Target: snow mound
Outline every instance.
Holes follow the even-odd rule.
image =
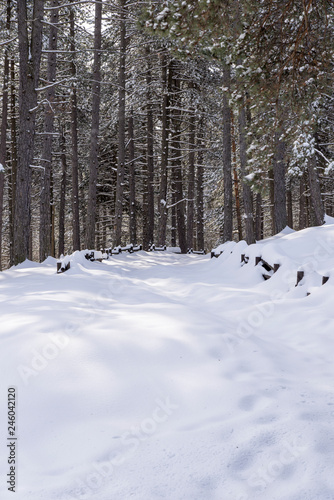
[[[49,259],[43,264],[17,266],[0,274],[0,392],[3,396],[0,413],[3,444],[7,439],[7,390],[15,385],[17,393],[17,500],[273,500],[332,500],[334,496],[334,452],[333,337],[334,309],[333,256],[334,224],[284,235],[266,243],[247,246],[245,242],[226,247],[224,253],[216,259],[162,252],[125,254],[101,263],[89,262],[81,251],[63,259],[72,266],[63,276],[57,275]],[[263,268],[263,262],[255,266],[254,257],[262,258],[271,266],[280,261],[281,267],[274,273]],[[13,497],[4,478],[0,483],[0,498],[6,500]],[[2,479],[9,473],[5,443],[0,468]],[[322,269],[331,277],[322,287],[320,281]],[[295,287],[297,270],[305,272],[299,286]],[[271,273],[270,279],[264,281],[263,273]]]

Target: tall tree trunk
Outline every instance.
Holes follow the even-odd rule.
[[[101,214],[101,221],[102,227],[101,242],[102,248],[105,249],[106,247],[106,218],[107,220],[106,213],[106,207],[105,203],[100,205],[102,213]]]
[[[255,235],[256,241],[263,239],[263,216],[262,201],[262,197],[260,193],[257,193],[256,200],[256,205],[255,226]]]
[[[180,107],[181,106],[180,99],[181,84],[179,76],[174,72],[174,84],[172,120],[173,137],[172,140],[172,155],[173,175],[175,194],[175,201],[177,225],[178,241],[181,253],[187,253],[187,243],[185,227],[185,217],[184,210],[185,202],[183,196],[182,164],[181,157],[182,157],[181,138],[181,123],[182,119]]]
[[[51,254],[51,230],[52,214],[51,201],[50,197],[51,183],[52,148],[54,128],[55,106],[55,88],[57,64],[57,45],[58,31],[59,9],[59,0],[53,0],[49,3],[52,8],[50,16],[49,47],[47,67],[47,83],[48,87],[45,93],[45,98],[46,102],[45,107],[44,130],[42,161],[43,173],[41,181],[40,220],[40,226],[39,237],[40,241],[39,256],[41,262]]]
[[[293,208],[292,191],[292,187],[290,183],[289,186],[287,190],[287,225],[291,228],[293,229]]]
[[[65,136],[63,127],[61,128],[60,143],[60,149],[61,171],[60,199],[59,208],[59,248],[58,246],[59,255],[65,254],[65,216],[66,196],[67,166],[66,157]]]
[[[14,219],[14,263],[18,264],[27,258],[29,254],[30,224],[30,189],[31,173],[30,168],[33,158],[37,96],[36,91],[39,79],[40,59],[41,59],[44,4],[44,0],[35,0],[33,8],[31,41],[28,35],[28,20],[26,0],[17,0],[18,37],[19,41],[20,79],[19,102],[19,125],[17,179],[16,186],[16,201]]]
[[[285,165],[284,161],[285,157],[285,151],[286,147],[284,141],[281,140],[277,132],[275,139],[275,153],[273,163],[274,196],[274,211],[275,229],[275,233],[278,233],[286,227],[287,223],[286,198],[286,194]]]
[[[171,245],[172,247],[176,247],[177,243],[177,227],[176,208],[176,204],[175,206],[176,200],[175,184],[173,172],[172,170],[171,188],[172,196],[171,222]]]
[[[167,204],[168,167],[169,145],[169,124],[170,120],[169,113],[169,104],[172,79],[172,68],[169,68],[169,72],[167,72],[167,55],[164,53],[161,60],[163,97],[162,102],[162,127],[161,150],[161,161],[160,184],[160,188],[158,208],[159,212],[158,244],[162,246],[166,243],[166,235],[168,211]]]
[[[147,189],[147,203],[146,205],[147,213],[146,217],[147,223],[144,228],[143,246],[146,248],[153,243],[154,235],[154,184],[153,186],[154,178],[154,159],[153,155],[154,151],[153,137],[154,133],[153,116],[151,90],[152,80],[150,54],[150,49],[147,47],[146,52],[147,67],[146,78],[147,93],[146,97],[147,101],[146,105],[147,107],[146,113],[147,123],[147,177],[146,181]]]
[[[240,196],[239,183],[237,168],[236,147],[235,133],[234,120],[233,112],[231,109],[231,128],[232,148],[232,152],[233,174],[233,180],[235,197],[236,211],[237,218],[238,236],[240,242],[243,238],[242,224],[241,215]]]
[[[272,234],[275,234],[275,230],[276,226],[275,221],[275,210],[274,189],[274,181],[273,166],[269,167],[268,175],[269,193],[270,210],[271,222],[271,228]]]
[[[134,124],[133,109],[131,109],[130,115],[128,121],[129,150],[129,229],[130,243],[137,244],[137,236],[136,213],[136,194],[135,171],[135,158],[134,135]]]
[[[255,242],[254,226],[253,205],[253,195],[251,189],[249,185],[245,179],[247,164],[247,153],[246,130],[246,112],[244,104],[239,111],[239,134],[240,168],[242,180],[242,192],[243,200],[244,216],[246,239],[247,244],[251,244]]]
[[[97,205],[96,206],[97,190],[98,156],[99,144],[98,136],[99,132],[100,110],[101,75],[101,41],[102,19],[102,2],[95,2],[95,20],[94,43],[94,60],[93,71],[92,94],[92,113],[91,132],[90,145],[89,168],[89,186],[87,210],[86,246],[90,249],[95,248],[95,229]]]
[[[233,206],[232,183],[232,172],[231,149],[231,109],[229,103],[229,92],[231,84],[231,79],[230,68],[228,65],[224,65],[223,72],[223,87],[228,90],[223,91],[223,164],[224,186],[224,217],[223,238],[224,242],[232,240],[233,232]]]
[[[8,102],[9,73],[9,60],[8,51],[6,47],[4,57],[3,80],[2,105],[2,112],[1,114],[2,118],[0,130],[0,270],[2,270],[2,248],[3,236],[2,232],[3,226],[3,205],[4,191],[5,173],[7,157],[7,145],[6,141],[7,135]],[[7,18],[6,27],[8,31],[10,28],[11,6],[10,0],[7,0]]]
[[[16,188],[17,168],[17,134],[16,111],[16,98],[15,75],[15,62],[14,57],[12,57],[10,67],[11,90],[10,105],[10,119],[11,141],[11,164],[10,187],[10,259],[10,265],[12,266],[14,263],[13,243],[14,237],[14,223],[15,201]]]
[[[196,230],[197,250],[205,250],[204,235],[204,179],[203,156],[203,150],[204,146],[203,141],[203,132],[202,130],[203,124],[199,124],[199,128],[197,144],[197,164],[196,187]]]
[[[121,245],[122,235],[123,194],[124,180],[125,150],[125,113],[126,105],[125,101],[126,95],[126,91],[125,87],[126,83],[126,74],[125,70],[126,58],[126,0],[119,0],[120,12],[120,36],[119,59],[119,82],[118,99],[119,103],[118,116],[118,155],[117,176],[115,214],[115,245]]]
[[[317,169],[317,160],[315,155],[308,160],[308,174],[310,193],[312,212],[311,221],[312,225],[318,226],[324,223],[325,214],[323,202],[321,194],[320,182]]]
[[[195,151],[196,131],[195,114],[191,110],[189,117],[190,121],[189,130],[189,154],[188,177],[188,189],[187,212],[187,245],[188,249],[194,248],[194,212],[195,178]]]
[[[78,152],[78,128],[77,105],[77,81],[76,83],[77,74],[75,56],[76,49],[75,38],[75,24],[74,7],[70,6],[70,50],[72,55],[71,64],[71,75],[72,79],[71,94],[71,157],[72,174],[71,176],[72,186],[72,243],[74,251],[80,250],[80,229],[79,206],[79,186],[78,173],[79,169]],[[75,0],[71,0],[71,4],[75,2]]]
[[[53,169],[51,165],[51,172],[50,177],[51,175],[50,190],[50,217],[51,239],[50,252],[51,256],[55,257],[55,250],[56,252],[55,245],[55,206],[54,189],[54,185],[55,181],[53,173]]]
[[[6,163],[7,149],[6,145],[7,127],[8,98],[8,88],[9,66],[9,61],[7,52],[5,53],[4,68],[4,80],[2,98],[2,117],[0,137],[0,270],[2,270],[2,246],[3,210],[4,182]]]
[[[300,177],[299,182],[299,224],[298,229],[301,230],[307,227],[307,222],[306,203],[306,196],[305,192],[306,188],[305,177],[305,173]]]

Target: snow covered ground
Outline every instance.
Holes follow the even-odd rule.
[[[0,274],[0,358],[1,380],[0,402],[1,470],[0,498],[23,500],[283,500],[334,500],[334,287],[334,225],[328,225],[285,235],[249,247],[243,242],[228,247],[218,259],[195,255],[177,255],[170,252],[120,254],[105,262],[87,262],[79,253],[72,256],[71,269],[63,274],[55,274],[56,261],[50,258],[42,264],[28,262]],[[7,389],[10,385],[17,387],[17,493],[7,491]],[[254,259],[261,256],[269,265],[280,264],[279,270],[267,281],[262,280],[263,267],[254,265]],[[305,278],[295,287],[297,269],[305,272]],[[322,275],[330,276],[328,282],[321,287]],[[241,265],[240,254],[250,259]]]

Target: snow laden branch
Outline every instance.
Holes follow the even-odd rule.
[[[0,47],[1,46],[9,45],[10,44],[18,38],[19,37],[15,37],[13,38],[0,43]]]
[[[184,198],[180,200],[179,200],[173,204],[169,205],[166,206],[167,209],[171,208],[177,205],[182,202],[186,201],[188,202],[192,202],[195,200],[193,199]],[[166,205],[166,201],[165,200],[161,200],[160,202],[162,205]]]
[[[36,92],[39,92],[44,91],[57,85],[59,85],[62,83],[72,81],[76,79],[72,78],[65,78],[67,79],[60,80],[56,82],[51,83],[43,87],[35,88]]]

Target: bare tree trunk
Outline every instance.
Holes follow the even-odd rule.
[[[196,131],[195,115],[192,111],[189,116],[190,121],[189,134],[189,154],[188,177],[188,189],[187,212],[187,245],[188,249],[194,248],[194,212],[195,178],[195,153]]]
[[[285,164],[284,161],[286,147],[284,142],[279,138],[279,134],[277,132],[275,139],[275,152],[273,164],[274,195],[274,211],[275,229],[275,233],[278,233],[286,227],[287,223],[286,198]]]
[[[299,184],[299,224],[298,228],[299,230],[303,229],[307,227],[307,223],[306,204],[306,196],[305,192],[306,188],[305,178],[305,174],[304,174],[300,177]]]
[[[126,74],[125,70],[126,58],[126,0],[119,0],[120,10],[120,36],[119,59],[119,93],[118,98],[119,102],[118,119],[118,157],[117,176],[116,195],[115,218],[115,245],[121,245],[122,235],[123,194],[124,178],[125,152],[125,104],[126,91],[125,87],[126,83]]]
[[[203,157],[203,144],[202,129],[203,125],[200,123],[197,144],[198,153],[197,154],[197,165],[196,188],[196,228],[197,250],[205,250],[204,237],[204,180]]]
[[[263,216],[262,201],[262,197],[260,193],[257,193],[256,200],[256,205],[255,226],[255,235],[256,241],[263,239]]]
[[[60,255],[65,254],[65,217],[66,195],[67,165],[66,158],[65,137],[63,128],[61,128],[60,143],[60,148],[61,172],[62,172],[61,177],[60,195],[59,214],[59,246],[58,250]]]
[[[8,51],[6,48],[4,57],[3,80],[2,105],[2,118],[0,130],[0,270],[2,270],[2,245],[3,237],[2,239],[3,219],[3,206],[4,188],[5,174],[7,155],[7,146],[6,142],[7,132],[8,103],[9,70],[9,62]],[[7,1],[7,29],[10,29],[10,23],[11,7],[10,0]]]
[[[54,188],[54,180],[53,169],[51,165],[51,173],[50,194],[50,201],[51,209],[50,213],[51,217],[50,228],[51,226],[51,245],[50,250],[51,256],[55,257],[55,250],[56,252],[55,245],[55,209]]]
[[[101,41],[102,19],[102,2],[95,2],[95,20],[94,43],[94,60],[93,71],[92,94],[92,112],[91,133],[90,146],[89,169],[89,186],[87,210],[86,245],[86,247],[91,249],[95,247],[95,229],[97,205],[96,206],[97,190],[97,180],[99,143],[98,136],[99,132],[100,112],[101,71]]]
[[[76,78],[77,74],[75,58],[76,45],[75,44],[75,28],[74,7],[70,6],[70,50],[72,54],[71,67],[71,75],[73,80],[71,90],[71,145],[72,187],[72,242],[74,251],[80,250],[80,230],[79,207],[79,189],[78,172],[79,168],[78,155],[78,129],[77,106],[77,97]],[[72,4],[76,0],[71,0]]]
[[[317,162],[315,154],[308,162],[308,174],[310,193],[312,211],[311,224],[317,226],[322,225],[324,222],[325,214],[323,202],[321,194],[320,182],[317,170]]]
[[[14,235],[14,223],[15,201],[16,188],[17,168],[17,135],[16,112],[16,99],[15,76],[15,61],[13,56],[11,62],[10,68],[11,88],[10,111],[11,116],[10,119],[11,141],[11,158],[10,191],[10,263],[11,267],[14,263],[13,245]]]
[[[144,229],[144,245],[153,244],[154,238],[154,164],[154,146],[153,142],[154,128],[153,120],[152,99],[151,93],[152,77],[151,70],[150,51],[148,47],[146,50],[147,68],[146,78],[147,94],[146,96],[147,102],[147,177],[147,225]]]
[[[247,153],[246,130],[246,111],[244,106],[242,106],[239,113],[239,138],[240,160],[240,168],[242,180],[243,208],[244,206],[244,219],[245,225],[246,241],[249,245],[255,242],[254,227],[253,204],[253,197],[251,189],[249,185],[245,180],[246,171],[247,163]]]
[[[187,244],[185,226],[185,219],[184,210],[185,202],[183,196],[182,164],[181,160],[182,154],[181,141],[180,143],[181,135],[181,122],[182,118],[180,108],[180,80],[175,71],[174,78],[174,84],[172,120],[173,137],[172,140],[172,156],[173,174],[175,194],[175,203],[176,209],[177,229],[179,246],[182,254],[187,252]]]
[[[101,205],[99,202],[99,198],[97,201],[97,206],[96,208],[98,216],[97,215],[96,222],[95,240],[94,247],[92,247],[97,249],[95,250],[101,250],[102,246],[101,229],[102,228],[101,221],[101,217],[102,213],[101,209]]]
[[[293,229],[293,212],[292,193],[292,189],[291,184],[289,184],[289,188],[287,190],[287,225],[291,228]]]
[[[44,4],[44,0],[35,0],[33,8],[31,41],[28,35],[28,17],[26,0],[17,0],[18,35],[19,43],[20,75],[19,108],[18,164],[17,169],[16,196],[16,202],[14,218],[14,263],[18,264],[27,258],[29,254],[30,224],[30,187],[31,173],[30,168],[33,158],[37,96],[36,89],[38,85],[41,54],[42,48],[42,40]]]
[[[102,232],[101,239],[101,244],[103,249],[106,248],[106,205],[104,204],[100,206],[102,211],[101,216]]]
[[[148,191],[147,180],[148,176],[147,169],[147,150],[145,146],[142,152],[142,157],[143,161],[142,166],[142,176],[141,174],[142,180],[142,234],[143,250],[148,251],[150,246],[150,242],[148,232],[148,227],[149,223],[148,218]]]
[[[223,164],[224,186],[224,217],[223,238],[224,242],[227,241],[232,240],[233,232],[233,206],[232,183],[232,173],[231,150],[231,109],[229,103],[228,91],[224,91],[223,96]],[[230,69],[229,65],[224,65],[223,72],[223,87],[229,91],[231,86],[230,79],[231,81]]]
[[[273,167],[269,167],[268,175],[269,191],[270,210],[271,220],[271,226],[272,234],[275,234],[275,226],[276,228],[275,219],[275,210],[274,189],[274,180]]]
[[[131,112],[128,121],[129,150],[129,227],[130,243],[136,244],[137,242],[136,210],[136,194],[135,171],[135,159],[134,136],[134,122],[133,111],[131,108]]]
[[[167,78],[167,57],[165,52],[162,57],[162,85],[163,89],[162,110],[162,117],[161,162],[160,185],[160,191],[158,208],[159,212],[158,244],[162,246],[166,241],[166,233],[168,212],[167,205],[167,196],[168,174],[167,165],[168,167],[169,145],[169,124],[170,120],[169,113],[169,102],[170,98],[169,94],[171,89],[172,75],[172,70],[170,67]]]
[[[241,218],[240,195],[239,182],[237,168],[236,147],[235,134],[234,119],[233,112],[231,109],[231,127],[232,147],[232,151],[233,173],[233,180],[235,197],[236,211],[237,218],[238,236],[239,241],[243,240],[242,222]]]
[[[49,49],[48,55],[47,78],[47,83],[48,87],[45,93],[45,98],[46,102],[45,107],[44,130],[42,161],[43,173],[41,181],[40,220],[40,230],[39,234],[40,240],[39,257],[41,262],[51,254],[51,201],[50,197],[51,181],[52,148],[54,128],[55,106],[55,85],[53,85],[56,81],[57,59],[57,40],[58,36],[59,4],[59,0],[52,0],[50,3],[52,8],[50,16]]]
[[[171,245],[172,247],[176,247],[177,241],[177,236],[176,238],[177,232],[177,227],[176,208],[176,204],[175,206],[176,200],[175,184],[173,172],[172,170],[172,180],[171,184],[172,198],[171,220]]]

